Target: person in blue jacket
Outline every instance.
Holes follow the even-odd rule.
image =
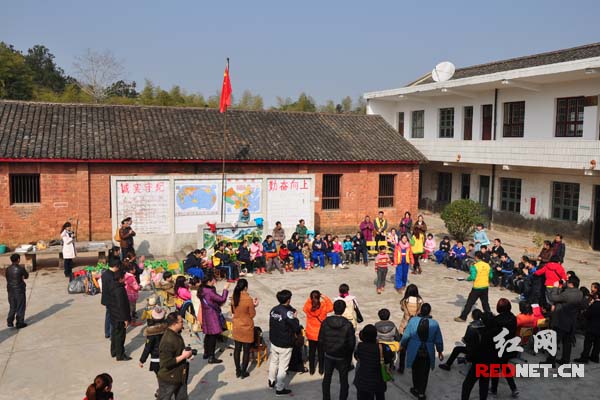
[[[512,289],[512,279],[515,272],[515,265],[513,260],[505,253],[500,255],[500,266],[496,268],[494,281],[495,280],[494,284],[500,284],[502,288],[508,289]]]
[[[446,265],[449,268],[461,269],[462,262],[465,258],[467,253],[462,241],[458,241],[452,248],[448,256]]]
[[[473,239],[475,244],[475,251],[480,251],[481,246],[483,245],[487,246],[490,244],[490,240],[488,239],[487,234],[485,230],[484,225],[480,223],[481,224],[477,224]]]
[[[304,258],[302,252],[302,242],[300,241],[300,237],[298,232],[294,232],[291,237],[287,243],[287,247],[293,257],[293,266],[294,270],[298,270],[301,267],[304,271],[305,267]]]
[[[412,369],[412,376],[413,386],[410,390],[411,394],[422,400],[426,398],[425,394],[430,370],[433,370],[435,366],[435,352],[437,351],[439,360],[443,362],[443,337],[438,322],[431,318],[431,305],[428,303],[424,303],[421,308],[419,315],[411,318],[402,336],[400,344],[400,349],[406,349],[407,353],[407,367]]]
[[[317,233],[314,240],[312,244],[312,257],[316,266],[317,260],[321,269],[324,269],[325,261],[325,252],[327,249],[327,245],[321,237],[321,235]]]

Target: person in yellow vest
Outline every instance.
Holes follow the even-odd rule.
[[[466,303],[460,316],[453,319],[457,322],[465,322],[471,309],[478,299],[480,299],[482,304],[483,310],[487,313],[491,312],[488,299],[489,280],[493,278],[493,271],[488,263],[482,260],[482,253],[479,251],[475,253],[475,264],[470,266],[470,274],[466,281],[473,281],[473,286]]]
[[[379,211],[378,216],[375,220],[374,222],[376,235],[375,236],[375,241],[377,242],[382,241],[386,241],[386,237],[388,226],[387,220],[385,218],[384,220],[384,215],[383,211]]]
[[[421,274],[422,270],[421,269],[419,260],[421,259],[424,252],[424,248],[425,236],[423,232],[418,228],[414,228],[413,235],[410,240],[412,253],[413,253],[414,257],[413,269],[412,274]]]

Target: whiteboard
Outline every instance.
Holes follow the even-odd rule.
[[[153,234],[157,233],[166,234],[170,233],[169,218],[169,200],[171,192],[170,180],[116,180],[116,189],[117,218],[119,226],[121,220],[127,217],[131,217],[133,221],[132,226],[133,230],[137,233],[146,234]]]
[[[203,225],[207,222],[215,222],[220,220],[222,196],[222,185],[220,179],[201,179],[197,180],[174,180],[174,203],[175,229],[175,233],[195,233],[198,229],[198,225]]]
[[[313,230],[314,226],[314,184],[313,179],[307,178],[303,178],[285,177],[287,178],[267,179],[267,225],[269,228],[268,234],[274,228],[277,221],[281,222],[286,234],[286,241],[290,238],[296,227],[300,219],[304,219],[308,228]]]

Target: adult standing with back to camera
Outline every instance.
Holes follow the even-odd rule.
[[[66,222],[61,228],[62,250],[63,259],[64,263],[64,273],[65,277],[69,278],[70,282],[73,278],[72,272],[73,266],[73,260],[76,256],[75,242],[76,236],[72,229],[72,225],[70,222]]]

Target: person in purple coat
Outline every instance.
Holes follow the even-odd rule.
[[[360,230],[362,234],[362,235],[366,241],[372,241],[373,239],[374,225],[372,221],[371,223],[370,217],[367,215],[360,225]]]
[[[202,320],[202,330],[205,335],[204,344],[204,359],[208,359],[208,364],[217,364],[223,361],[215,357],[215,350],[218,337],[223,331],[220,320],[221,310],[221,306],[226,302],[228,295],[229,282],[225,283],[223,291],[220,296],[215,289],[216,281],[213,273],[207,273],[203,280],[198,291],[198,295],[201,304]]]

